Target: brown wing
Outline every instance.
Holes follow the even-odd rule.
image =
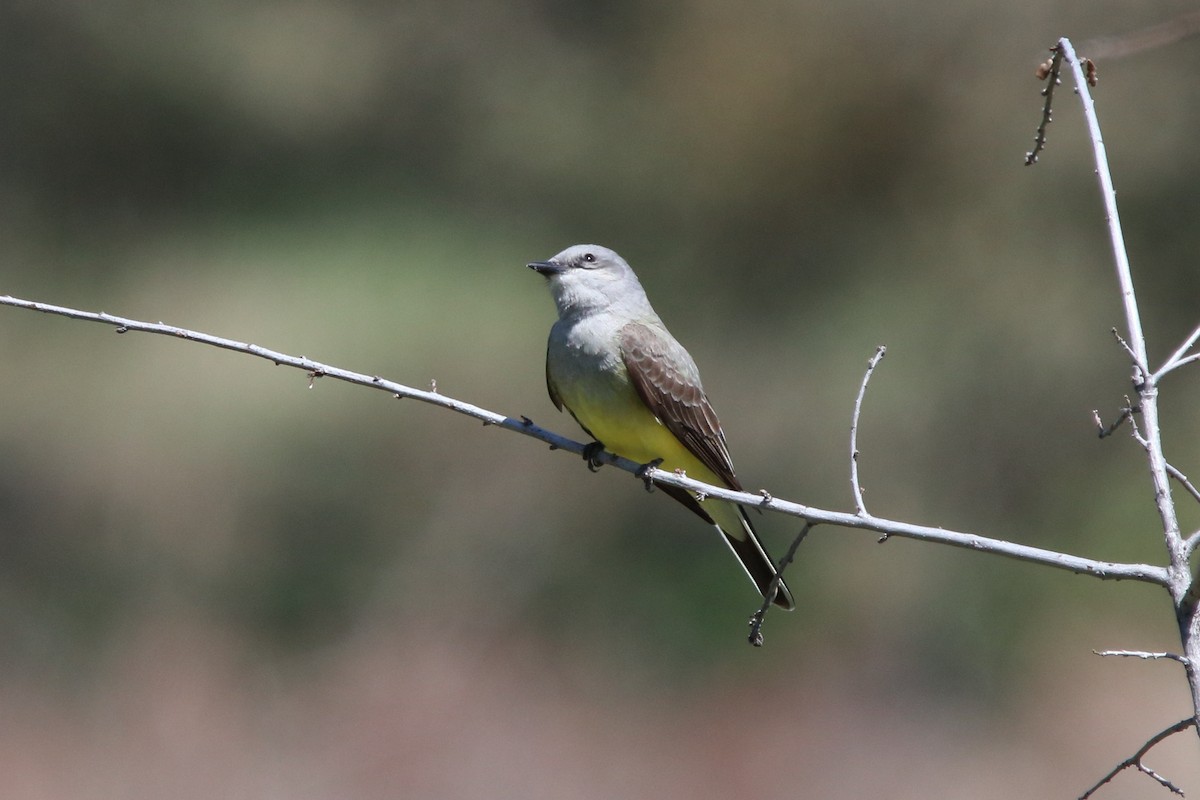
[[[717,416],[704,393],[695,364],[684,348],[668,335],[638,323],[630,323],[621,330],[621,353],[633,385],[643,401],[655,416],[704,464],[732,489],[741,490]]]

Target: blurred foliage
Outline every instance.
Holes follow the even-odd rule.
[[[1112,418],[1127,391],[1128,368],[1108,329],[1123,325],[1078,108],[1063,91],[1041,164],[1022,167],[1041,105],[1032,69],[1060,33],[1080,41],[1167,19],[1185,3],[838,3],[459,2],[53,2],[0,4],[0,237],[5,293],[184,325],[423,386],[576,434],[543,396],[542,346],[554,313],[540,281],[522,266],[577,241],[601,241],[628,256],[667,323],[698,359],[746,485],[818,505],[848,507],[847,434],[853,394],[875,344],[890,346],[866,401],[860,447],[873,512],[1111,559],[1163,560],[1141,454],[1125,437],[1096,442],[1090,409]],[[1056,608],[1110,620],[1163,614],[1163,598],[976,556],[819,528],[791,574],[801,610],[769,618],[767,654],[747,653],[740,639],[755,598],[715,536],[661,496],[644,499],[639,484],[418,404],[291,374],[224,353],[5,310],[0,341],[6,404],[0,431],[0,591],[7,670],[83,665],[130,619],[186,607],[282,659],[327,651],[356,629],[434,620],[452,630],[534,635],[554,657],[610,666],[644,689],[677,688],[741,666],[781,673],[817,646],[858,653],[855,669],[897,682],[897,691],[1000,702]],[[1099,102],[1153,353],[1161,357],[1196,323],[1200,85],[1192,79],[1200,49],[1189,43],[1100,66]],[[1170,452],[1187,471],[1198,439],[1195,371],[1165,386]],[[794,523],[764,517],[771,548],[781,554]],[[1173,633],[1164,624],[1143,647],[1171,647]]]

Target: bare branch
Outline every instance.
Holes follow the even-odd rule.
[[[1053,55],[1051,59],[1039,66],[1035,74],[1038,79],[1047,81],[1046,87],[1041,91],[1045,99],[1041,120],[1034,138],[1035,144],[1033,149],[1026,153],[1025,165],[1029,166],[1037,163],[1041,151],[1045,148],[1047,127],[1052,121],[1052,101],[1055,88],[1061,83],[1060,75],[1061,63],[1063,55],[1058,46],[1050,48]]]
[[[1180,797],[1184,797],[1185,793],[1178,787],[1166,778],[1140,761],[1135,765],[1139,771],[1155,780],[1162,786]]]
[[[1170,736],[1196,725],[1196,719],[1189,717],[1171,726],[1152,737],[1134,754],[1120,763],[1097,783],[1080,796],[1079,800],[1086,800],[1100,788],[1109,782],[1118,774],[1125,769],[1133,767],[1146,774],[1174,793],[1183,796],[1183,792],[1169,781],[1143,764],[1142,759],[1154,746]]]
[[[1186,364],[1200,359],[1200,353],[1185,357],[1185,353],[1193,347],[1200,338],[1200,326],[1197,326],[1188,337],[1172,354],[1152,377],[1151,380],[1156,383],[1166,374]]]
[[[1047,566],[1107,580],[1132,580],[1164,586],[1171,584],[1167,568],[1144,564],[1101,561],[972,534],[843,512],[825,510],[779,499],[767,493],[740,492],[697,481],[682,475],[641,464],[602,451],[595,455],[596,462],[613,465],[642,479],[648,478],[658,485],[678,487],[715,498],[798,517],[814,525],[820,523],[943,544]],[[437,392],[417,390],[401,384],[225,338],[158,323],[151,323],[24,300],[0,295],[1,304],[110,325],[126,331],[138,331],[169,336],[260,357],[278,365],[289,366],[322,376],[386,391],[399,398],[412,398],[469,416],[489,425],[520,433],[550,444],[552,448],[583,455],[587,446],[537,426],[527,418],[505,416]]]
[[[868,517],[869,515],[865,506],[862,489],[859,479],[858,461],[857,434],[862,404],[869,381],[875,368],[882,359],[886,353],[886,346],[880,345],[869,362],[857,395],[854,405],[850,435],[851,475],[852,489],[856,510],[861,516]]]
[[[1172,366],[1170,370],[1166,370],[1163,374],[1186,365],[1200,361],[1200,354],[1194,354],[1181,359]]]
[[[1166,465],[1167,470],[1171,477],[1175,479],[1193,498],[1200,502],[1200,492],[1181,471],[1168,462]]]
[[[1178,654],[1166,652],[1156,652],[1125,650],[1111,650],[1099,651],[1093,650],[1094,654],[1104,657],[1129,657],[1150,660],[1166,659],[1178,661],[1182,664],[1187,665],[1190,661],[1185,657]]]
[[[1131,347],[1124,337],[1120,333],[1116,327],[1112,327],[1110,332],[1118,343],[1130,358],[1134,365],[1136,371],[1134,377],[1134,381],[1135,385],[1140,385],[1144,382],[1145,371],[1138,365],[1138,355]]]
[[[1102,429],[1100,433],[1100,439],[1113,432],[1123,419],[1128,419],[1131,426],[1131,437],[1149,454],[1151,447],[1151,441],[1141,433],[1134,414],[1141,410],[1137,408],[1131,409],[1127,407],[1122,410],[1122,416],[1107,429]],[[1200,503],[1200,491],[1195,487],[1184,473],[1170,463],[1164,461],[1166,471],[1169,476],[1174,479],[1195,499]],[[1099,424],[1099,417],[1097,412],[1093,412],[1096,420]]]
[[[1131,438],[1148,453],[1150,449],[1150,442],[1141,432],[1136,417],[1131,415],[1129,418],[1129,422],[1131,429]]]
[[[161,323],[153,323],[124,318],[102,312],[90,312],[0,295],[0,304],[114,326],[119,334],[134,331],[163,335],[208,345],[265,359],[279,366],[286,366],[304,370],[311,382],[319,377],[327,377],[388,392],[399,399],[408,398],[446,408],[481,421],[486,425],[494,425],[540,439],[555,448],[582,455],[585,445],[539,427],[524,417],[515,419],[438,393],[436,381],[431,381],[430,390],[424,391],[380,378],[320,363],[309,358],[292,356],[255,345]],[[609,454],[603,454],[605,463],[613,463]]]
[[[1121,580],[1134,580],[1166,586],[1169,580],[1166,568],[1142,564],[1103,562],[973,534],[902,522],[874,516],[864,518],[855,513],[830,511],[762,495],[736,491],[696,481],[686,476],[655,469],[648,476],[656,483],[701,492],[707,496],[799,517],[811,522],[870,531],[889,537],[895,536],[943,544],[1040,564],[1102,579]],[[624,469],[625,460],[621,459],[613,462]]]

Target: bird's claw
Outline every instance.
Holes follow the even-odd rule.
[[[650,472],[654,469],[658,468],[663,462],[664,458],[659,458],[642,465],[635,475],[644,481],[647,492],[654,492],[654,483],[650,476]]]
[[[594,441],[584,447],[582,455],[590,471],[597,472],[603,464],[599,459],[600,454],[604,451],[604,447],[602,443]]]

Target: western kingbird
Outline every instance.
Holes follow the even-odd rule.
[[[586,432],[608,451],[639,463],[660,461],[662,470],[679,470],[700,481],[741,491],[719,421],[702,388],[697,367],[686,349],[671,335],[650,304],[641,284],[625,260],[612,250],[594,245],[575,245],[546,261],[528,263],[529,267],[546,277],[560,316],[549,334],[546,365],[547,388],[551,399],[560,411],[565,407]],[[662,490],[711,524],[715,525],[758,589],[764,596],[777,572],[741,505],[710,498],[702,503],[694,493],[674,487],[661,486]],[[791,593],[781,579],[774,603],[789,610],[795,607]]]

